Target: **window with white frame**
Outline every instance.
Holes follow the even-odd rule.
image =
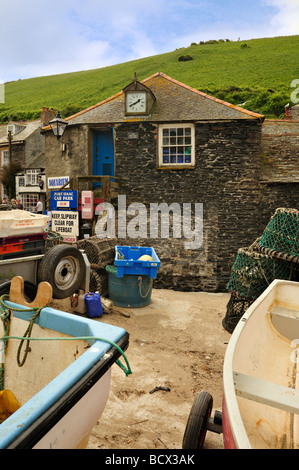
[[[159,167],[193,167],[195,164],[195,147],[194,126],[191,124],[167,124],[159,126]]]
[[[29,169],[27,170],[26,171],[26,176],[25,174],[26,180],[26,185],[38,185],[38,175],[40,174],[40,170],[36,169]]]
[[[1,153],[1,165],[2,167],[8,165],[9,163],[9,150],[2,150]]]

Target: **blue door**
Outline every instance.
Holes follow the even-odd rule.
[[[113,129],[106,129],[108,130],[98,131],[94,132],[93,158],[93,175],[102,176],[111,175],[109,176],[114,176],[114,148]]]

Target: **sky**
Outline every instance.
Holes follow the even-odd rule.
[[[257,38],[295,35],[299,34],[299,0],[124,0],[57,0],[45,1],[37,0],[0,0],[1,16],[0,41],[1,46],[0,83],[22,79],[100,68],[133,60],[165,53],[183,47],[188,47],[191,43],[215,39],[245,40]]]

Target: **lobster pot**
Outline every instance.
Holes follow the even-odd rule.
[[[264,251],[283,258],[282,254],[284,255],[284,259],[291,261],[299,262],[299,211],[294,209],[278,208],[275,212],[265,230],[259,242],[260,248]]]
[[[117,268],[114,266],[107,266],[106,269],[108,272],[108,285],[109,297],[115,306],[130,308],[134,308],[143,307],[149,305],[151,301],[152,288],[153,282],[149,275],[125,275],[121,278],[117,276]]]
[[[245,313],[246,311],[253,302],[253,300],[249,300],[239,295],[238,293],[232,292],[229,300],[226,307],[226,314],[222,321],[222,326],[223,324],[224,329],[231,333],[233,332],[240,319]]]
[[[228,291],[237,293],[242,297],[249,300],[254,300],[261,295],[274,279],[280,279],[289,280],[292,276],[292,263],[279,259],[273,257],[265,254],[247,250],[239,249],[237,256],[232,268],[230,278],[227,287]]]

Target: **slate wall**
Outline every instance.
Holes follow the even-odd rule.
[[[185,250],[185,238],[160,239],[145,238],[132,240],[132,244],[141,244],[154,247],[162,263],[158,278],[155,282],[156,286],[177,288],[183,290],[198,290],[215,291],[225,289],[238,248],[251,244],[260,234],[261,226],[259,222],[259,205],[261,196],[259,182],[261,143],[261,123],[255,120],[246,121],[210,122],[196,124],[196,169],[176,170],[158,170],[156,161],[157,149],[157,125],[149,123],[140,123],[120,124],[115,127],[116,174],[120,179],[120,194],[126,194],[128,204],[135,202],[146,204],[165,202],[169,205],[174,202],[182,203],[202,203],[204,216],[203,247],[193,250]],[[139,139],[128,139],[128,131],[139,132]],[[131,244],[127,238],[123,244]]]
[[[224,291],[239,247],[247,247],[260,236],[277,207],[299,208],[299,189],[296,180],[298,172],[298,131],[289,125],[272,122],[262,123],[257,120],[231,121],[199,122],[195,124],[196,132],[196,165],[194,169],[177,170],[157,169],[158,140],[158,124],[147,122],[129,122],[115,125],[115,154],[116,176],[120,178],[120,195],[125,195],[127,207],[134,203],[143,203],[149,216],[150,204],[178,203],[181,208],[184,203],[190,203],[194,211],[195,203],[203,203],[203,245],[196,249],[186,249],[186,237],[176,238],[150,238],[150,225],[148,224],[146,237],[119,238],[118,244],[153,246],[162,262],[154,286],[182,290]],[[62,152],[56,139],[50,134],[46,136],[46,171],[49,176],[92,174],[92,141],[93,131],[86,125],[68,127],[61,142],[68,144],[66,152]],[[118,210],[118,200],[113,200],[114,206]],[[128,215],[127,222],[134,217]]]

